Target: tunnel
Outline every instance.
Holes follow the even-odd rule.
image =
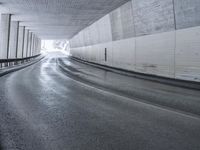
[[[200,150],[200,0],[194,0],[0,0],[0,149],[5,150]]]

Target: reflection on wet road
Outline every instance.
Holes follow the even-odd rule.
[[[52,53],[40,62],[24,69],[0,78],[0,131],[1,145],[2,149],[15,150],[13,149],[26,150],[124,150],[200,150],[200,99],[200,92],[143,80],[109,72],[79,63],[64,57],[62,53]]]

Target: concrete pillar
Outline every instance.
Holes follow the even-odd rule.
[[[35,42],[35,55],[39,54],[38,53],[37,42],[38,44],[38,37],[36,35]]]
[[[1,30],[0,46],[0,59],[4,59],[8,58],[9,46],[10,33],[10,29],[11,15],[9,14],[1,14],[1,27],[0,32]]]
[[[17,46],[18,44],[17,51],[17,58],[23,58],[23,54],[24,50],[23,52],[24,46],[24,42],[25,38],[24,40],[25,34],[25,27],[23,26],[19,26],[18,37],[18,42]]]
[[[32,38],[31,47],[31,56],[35,55],[34,54],[34,42],[35,34],[32,34]]]
[[[37,55],[37,49],[36,45],[37,41],[37,34],[35,37],[34,43],[35,55]]]
[[[35,34],[34,41],[34,55],[37,55],[36,47],[37,37]]]
[[[38,51],[37,49],[38,55],[41,51],[41,40],[42,39],[38,38],[38,42],[37,47]]]
[[[11,21],[10,33],[9,48],[9,53],[8,57],[11,58],[16,58],[17,56],[18,38],[19,26],[19,22],[17,21]]]
[[[27,56],[28,52],[27,54],[28,50],[28,42],[29,34],[29,30],[25,29],[24,35],[24,39],[23,50],[23,58],[27,57]]]
[[[34,56],[34,44],[35,34],[33,34],[32,41],[32,56]]]
[[[37,36],[35,36],[35,48],[34,46],[35,51],[35,55],[37,55],[37,46],[36,48],[37,40]]]
[[[31,51],[32,37],[32,32],[29,31],[28,40],[28,46],[27,57],[30,57],[31,55]]]
[[[35,55],[39,54],[40,52],[41,47],[39,45],[39,39],[40,38],[36,37],[35,42]]]

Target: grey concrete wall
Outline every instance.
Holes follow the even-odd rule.
[[[174,0],[175,15],[176,23],[176,28],[178,29],[182,29],[190,27],[200,26],[200,1],[198,0]]]
[[[17,21],[11,21],[10,35],[9,46],[9,54],[8,58],[16,58],[17,56],[18,39],[19,27],[19,22]]]
[[[8,58],[9,43],[10,37],[10,29],[11,15],[9,14],[1,14],[1,22],[0,37],[1,35],[0,40],[0,59],[4,59]]]
[[[136,36],[140,36],[152,34],[169,31],[175,30],[174,16],[173,5],[173,0],[134,0],[132,1],[133,5],[134,23],[135,25]]]
[[[132,2],[130,1],[119,8],[110,13],[110,17],[112,34],[112,39],[113,41],[118,40],[124,39],[132,37],[136,36],[135,35],[134,22],[133,17],[132,4],[131,4]]]
[[[101,19],[95,23],[80,32],[72,39],[70,41],[72,47],[79,47],[92,45],[100,43],[104,43],[107,42],[112,41],[111,28],[110,18],[108,14]]]
[[[178,78],[190,80],[200,81],[200,12],[200,1],[198,0],[132,0],[120,7],[80,32],[71,39],[70,42],[71,52],[73,56],[86,60],[102,64],[125,69],[144,73],[164,76],[172,78]],[[107,50],[107,61],[104,60],[105,47]]]
[[[148,35],[165,32],[171,31],[175,31],[175,15],[173,1],[169,0],[161,1],[163,0],[132,0],[123,5],[110,13],[108,20],[103,21],[103,18],[98,21],[85,29],[71,39],[70,42],[72,47],[76,47],[87,46],[96,44],[100,43],[109,42],[110,40],[109,38],[106,40],[100,40],[103,31],[101,30],[107,29],[106,33],[111,33],[111,36],[112,41],[120,40],[134,37]],[[93,39],[99,39],[95,41],[97,42],[92,42]],[[96,38],[93,34],[97,36]],[[108,34],[107,37],[110,37]]]
[[[110,15],[111,26],[112,28],[111,27],[112,35],[112,39],[113,41],[123,39],[123,30],[121,18],[121,14],[120,9],[117,9],[113,11]]]
[[[23,52],[24,45],[24,41],[25,31],[25,27],[23,26],[19,26],[19,30],[18,33],[19,31],[18,36],[18,42],[17,46],[18,44],[17,49],[17,58],[23,58],[23,54],[24,50]]]

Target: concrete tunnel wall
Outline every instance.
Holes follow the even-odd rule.
[[[75,57],[97,63],[143,73],[152,74],[173,78],[177,78],[189,80],[200,81],[200,5],[200,1],[198,0],[132,0],[108,14],[99,20],[83,30],[73,37],[70,41],[71,54]],[[105,47],[107,50],[107,61],[105,61]]]

